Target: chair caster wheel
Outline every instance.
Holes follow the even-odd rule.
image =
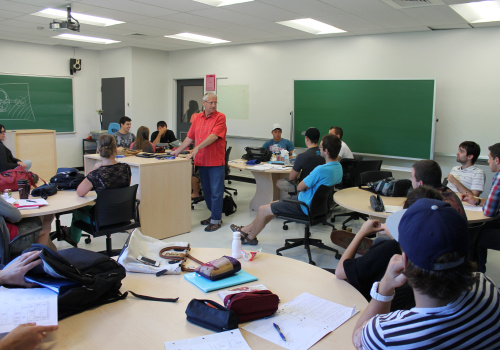
[[[194,205],[191,205],[191,210],[194,210]]]
[[[278,252],[276,253],[278,256],[282,256],[282,254]]]
[[[288,225],[283,225],[283,230],[288,230]]]
[[[316,266],[316,263],[313,261],[311,261],[308,263],[314,266]]]
[[[90,244],[91,242],[91,238],[90,237],[85,239],[85,244]]]
[[[341,254],[336,254],[335,257],[338,261],[339,260],[341,259]]]
[[[236,191],[234,191],[234,195],[237,195],[239,193]]]

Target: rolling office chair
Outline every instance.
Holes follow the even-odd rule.
[[[100,252],[110,256],[114,256],[119,254],[119,250],[112,251],[111,234],[128,230],[135,228],[140,227],[139,206],[140,202],[136,197],[138,184],[128,187],[113,189],[104,189],[99,192],[96,199],[96,203],[89,214],[90,223],[78,220],[73,224],[79,228],[95,237],[106,235],[106,251]]]
[[[41,229],[41,225],[21,235],[16,236],[11,242],[10,239],[10,235],[3,216],[0,216],[0,265],[5,265],[9,262],[14,258],[21,254],[23,250],[31,246],[31,244],[36,242],[36,235]]]
[[[227,148],[225,152],[225,181],[227,181],[229,185],[231,182],[229,175],[231,170],[230,169],[229,165],[228,165],[230,153],[231,153],[232,148],[231,146]],[[229,191],[229,190],[233,191],[234,195],[237,195],[237,189],[235,189],[230,187],[224,186],[224,192],[228,194],[229,195],[231,195]]]
[[[298,205],[302,204],[308,208],[308,215],[304,214],[303,215],[281,214],[276,216],[277,218],[284,219],[283,228],[284,230],[288,230],[288,223],[293,222],[305,225],[304,238],[285,239],[285,246],[284,246],[276,250],[276,254],[281,256],[281,251],[304,245],[309,259],[309,264],[316,265],[311,256],[310,246],[314,246],[323,249],[329,250],[335,252],[335,258],[339,260],[341,256],[337,250],[324,244],[320,239],[315,239],[311,238],[310,227],[327,222],[330,215],[328,204],[333,194],[334,186],[329,186],[321,185],[316,191],[309,207],[303,202],[297,200],[287,199],[283,200]]]
[[[110,123],[108,128],[108,132],[109,134],[113,134],[119,130],[120,130],[120,124],[118,123]]]
[[[387,177],[392,176],[391,172],[380,171],[382,160],[365,160],[357,161],[355,160],[349,172],[351,179],[348,179],[348,186],[344,188],[351,187],[360,186],[365,184],[368,182],[376,181],[383,179]],[[347,217],[347,219],[343,221],[342,225],[342,229],[344,230],[347,228],[346,224],[351,221],[361,219],[365,221],[368,219],[368,215],[356,212],[350,212],[346,213],[338,214],[333,217],[331,221],[334,223],[337,217]],[[363,178],[363,182],[361,175],[366,172],[371,172]],[[378,172],[373,174],[372,171]],[[377,179],[377,174],[379,176]]]

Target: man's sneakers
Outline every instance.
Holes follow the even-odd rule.
[[[342,230],[333,230],[330,237],[333,244],[343,248],[347,248],[354,238],[355,234],[351,232]],[[364,255],[369,249],[373,245],[373,240],[364,237],[357,249],[357,254]]]

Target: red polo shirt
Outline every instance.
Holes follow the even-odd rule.
[[[195,147],[203,141],[211,134],[215,134],[218,138],[215,142],[199,150],[195,157],[194,164],[198,166],[218,166],[225,165],[225,158],[226,134],[227,130],[226,123],[226,119],[225,115],[217,111],[208,116],[206,116],[204,112],[197,114],[188,132],[187,137],[195,141]]]

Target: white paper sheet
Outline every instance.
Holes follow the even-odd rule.
[[[468,211],[475,211],[479,212],[482,211],[483,206],[479,206],[471,205],[465,202],[462,202],[463,205],[465,210]]]
[[[385,211],[387,213],[393,213],[403,209],[403,206],[388,205],[384,205]]]
[[[309,348],[330,332],[336,329],[346,321],[358,312],[353,312],[353,308],[344,306],[315,296],[309,293],[304,293],[291,301],[281,306],[278,310],[276,316],[251,322],[242,328],[269,341],[288,349],[295,350],[304,350]],[[273,322],[279,326],[287,341],[283,341],[278,333],[273,326]]]
[[[251,350],[242,335],[239,329],[236,329],[228,331],[222,332],[199,337],[168,342],[164,342],[165,350],[190,350],[194,349],[199,350]]]
[[[9,332],[20,324],[31,323],[35,323],[38,325],[58,325],[57,293],[45,288],[23,288],[9,289],[0,287],[0,300],[2,300],[2,307],[0,310],[0,333]]]

